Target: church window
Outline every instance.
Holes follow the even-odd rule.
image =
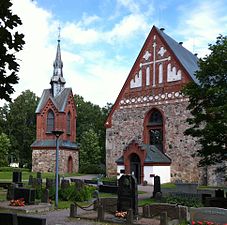
[[[70,134],[70,129],[71,131],[70,127],[71,129],[70,124],[71,120],[71,116],[70,112],[68,112],[67,117],[67,134]]]
[[[47,132],[50,133],[54,130],[54,126],[55,122],[54,112],[51,110],[49,110],[47,116]]]
[[[150,111],[147,121],[145,125],[145,141],[147,144],[154,145],[162,151],[163,149],[163,119],[162,115],[160,111],[156,109],[152,109],[154,110]]]

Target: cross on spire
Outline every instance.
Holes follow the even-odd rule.
[[[58,30],[58,41],[60,41],[60,37],[62,36],[60,36],[61,28],[59,23]]]

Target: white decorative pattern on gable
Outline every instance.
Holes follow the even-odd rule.
[[[163,47],[162,46],[158,52],[158,54],[162,57],[163,57],[165,52],[166,52],[166,49]]]
[[[167,82],[171,82],[181,80],[181,70],[176,71],[176,67],[171,68],[171,64],[169,63],[167,67]]]
[[[133,78],[130,82],[130,88],[135,88],[143,86],[142,85],[142,70],[140,70],[138,75],[137,73],[134,78],[134,80]]]

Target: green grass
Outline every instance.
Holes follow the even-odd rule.
[[[6,199],[6,195],[7,193],[5,192],[7,191],[1,188],[0,191],[0,201],[5,201]]]
[[[138,201],[138,206],[151,205],[149,204],[155,203],[155,200],[150,198],[146,199],[143,199]]]
[[[12,173],[14,172],[10,171],[0,171],[0,181],[12,181]],[[28,180],[30,175],[33,175],[31,176],[36,177],[36,174],[38,173],[34,172],[22,171],[22,180]],[[53,178],[55,177],[55,173],[42,173],[42,177],[43,179],[48,178]],[[61,177],[68,177],[75,176],[79,176],[82,174],[78,174],[74,173],[70,174],[66,173],[67,174],[60,174]]]
[[[161,184],[161,188],[176,188],[176,185],[173,183],[163,183],[165,184]]]

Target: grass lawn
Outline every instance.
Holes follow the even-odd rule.
[[[12,176],[13,172],[11,171],[0,171],[0,181],[12,181]],[[22,171],[22,180],[28,180],[30,175],[33,175],[31,176],[36,177],[36,174],[38,173],[34,172]],[[53,178],[55,177],[55,173],[42,173],[42,177],[43,179],[48,178]],[[60,174],[60,176],[69,177],[74,176],[78,176],[82,174],[74,173],[70,174],[66,173],[68,174]]]

